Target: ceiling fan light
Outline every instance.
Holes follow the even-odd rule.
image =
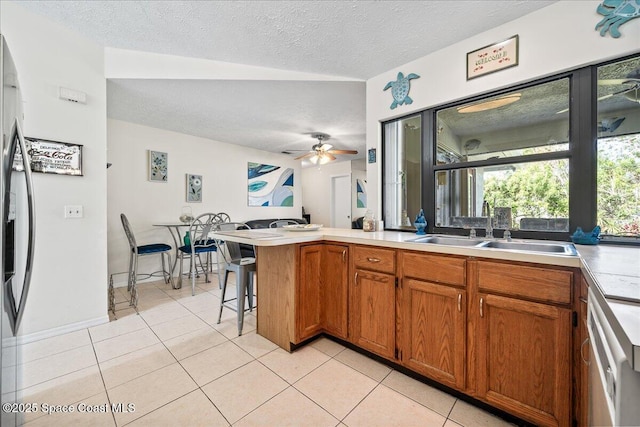
[[[318,157],[318,163],[322,165],[325,164],[326,164],[333,160],[329,157],[323,154],[320,154]]]
[[[519,101],[521,97],[521,93],[514,93],[498,98],[492,99],[482,102],[475,104],[463,106],[457,108],[458,113],[463,113],[461,114],[480,112],[498,108]]]

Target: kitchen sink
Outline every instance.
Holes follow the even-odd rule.
[[[417,238],[409,240],[408,241],[419,243],[426,243],[443,245],[462,246],[476,246],[479,244],[484,242],[482,241],[474,239],[456,237],[436,236],[425,236],[423,237]]]
[[[479,247],[521,251],[534,252],[551,253],[555,254],[576,256],[577,254],[575,247],[570,243],[553,243],[531,242],[498,241],[486,241],[477,246]]]
[[[535,242],[517,241],[495,240],[475,239],[453,236],[430,236],[428,235],[406,240],[407,242],[469,247],[480,248],[478,249],[489,248],[507,250],[514,250],[528,252],[552,254],[570,256],[577,256],[577,252],[573,244],[569,243],[555,242]]]

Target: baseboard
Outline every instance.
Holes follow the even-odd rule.
[[[20,335],[15,338],[14,344],[21,345],[64,334],[88,328],[109,322],[109,317],[107,313],[103,316],[85,321],[83,321],[61,326],[25,335]],[[3,341],[4,346],[5,341]]]

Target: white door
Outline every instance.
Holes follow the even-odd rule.
[[[340,175],[331,177],[331,227],[336,228],[351,228],[351,175]]]

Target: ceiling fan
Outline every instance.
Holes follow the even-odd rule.
[[[640,102],[640,68],[636,68],[627,74],[624,78],[612,79],[606,79],[598,80],[598,85],[609,86],[623,86],[623,88],[621,89],[605,95],[598,98],[599,101],[605,99],[620,95],[621,95],[633,102]]]
[[[640,68],[636,68],[627,74],[624,78],[606,79],[598,79],[598,86],[621,86],[622,88],[602,96],[598,97],[597,101],[600,101],[621,95],[629,101],[640,103]],[[557,112],[556,114],[562,114],[570,110],[567,108]]]
[[[333,149],[333,146],[324,142],[330,139],[330,135],[318,132],[311,134],[311,137],[318,140],[318,143],[313,145],[310,151],[303,155],[296,157],[295,160],[307,158],[314,164],[325,164],[336,159],[335,155],[344,154],[358,154],[357,150],[339,150]]]

